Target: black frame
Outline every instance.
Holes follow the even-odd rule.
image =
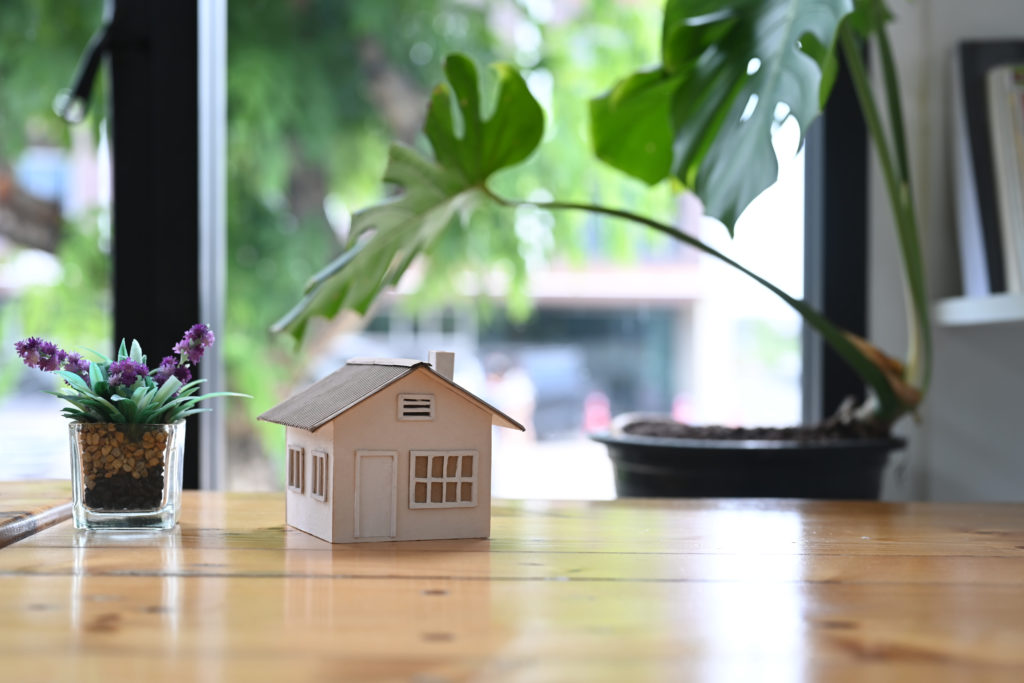
[[[168,353],[188,327],[199,320],[199,255],[198,0],[107,0],[113,10],[108,49],[111,77],[111,118],[114,327],[115,340],[138,338],[149,353]],[[191,418],[187,432],[183,482],[186,489],[199,487],[199,421]]]
[[[867,330],[867,264],[868,246],[867,215],[868,199],[867,131],[850,76],[845,68],[841,68],[823,115],[808,134],[806,183],[805,240],[805,276],[806,298],[830,320],[848,331],[865,337]],[[833,414],[846,397],[864,398],[865,384],[816,334],[805,335],[804,372],[810,374],[813,382],[804,384],[805,391],[810,391],[811,405],[805,400],[805,418],[815,420]]]

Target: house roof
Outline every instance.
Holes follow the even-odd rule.
[[[341,414],[404,377],[422,368],[448,385],[465,398],[491,414],[494,425],[525,431],[523,426],[499,410],[432,369],[429,363],[408,359],[391,359],[360,358],[350,360],[346,365],[262,414],[257,419],[311,431],[315,431]]]

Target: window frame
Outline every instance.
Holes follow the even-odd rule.
[[[287,490],[296,493],[301,494],[305,493],[305,449],[301,446],[294,446],[290,445],[287,447],[286,478],[286,484]],[[295,482],[297,478],[298,483]]]
[[[805,145],[804,299],[832,322],[857,335],[867,336],[868,305],[867,298],[868,279],[867,182],[869,171],[866,127],[845,59],[841,59],[836,81],[822,116],[808,129]],[[803,422],[813,424],[833,413],[847,396],[862,397],[865,393],[865,385],[844,360],[822,342],[822,338],[805,323],[802,338],[802,366]]]
[[[409,509],[434,509],[469,508],[478,506],[480,460],[479,451],[471,449],[452,449],[448,450],[410,450],[409,465]],[[442,501],[438,503],[430,501],[431,485],[436,483],[442,484]],[[425,457],[427,462],[426,477],[416,476],[416,461],[418,457]],[[418,483],[426,484],[426,502],[415,501],[415,488]],[[445,501],[447,484],[455,483],[457,500],[451,502]],[[436,458],[442,458],[441,477],[432,475],[432,464]],[[470,500],[461,501],[462,486],[467,483],[472,485]],[[465,457],[471,457],[472,473],[469,477],[463,475],[463,465]],[[449,458],[457,458],[456,473],[450,477],[447,472]]]
[[[154,349],[174,342],[183,327],[201,319],[222,330],[225,181],[224,176],[224,140],[226,133],[226,0],[107,0],[112,12],[131,14],[133,27],[145,29],[141,38],[130,31],[120,45],[110,45],[111,62],[118,61],[113,92],[131,93],[131,97],[112,97],[112,162],[114,167],[112,220],[129,227],[125,201],[145,211],[146,220],[134,228],[137,233],[164,235],[160,250],[166,262],[177,264],[173,278],[154,277],[147,269],[144,302],[126,269],[131,263],[129,244],[114,245],[112,258],[117,275],[113,284],[115,336],[139,337]],[[847,329],[863,334],[867,317],[866,135],[846,70],[842,68],[826,110],[807,138],[805,287],[806,298]],[[836,408],[836,397],[863,392],[863,384],[831,354],[822,354],[820,342],[805,335],[803,369],[805,418],[812,421]],[[186,488],[223,486],[226,461],[224,426],[216,411],[189,425],[182,480]],[[165,169],[163,179],[150,190],[196,206],[198,230],[183,229],[173,216],[152,209],[158,205],[132,190],[131,179],[145,176],[155,169]],[[198,149],[196,163],[167,165],[158,154],[146,158],[141,151],[152,149],[156,136],[146,118],[155,116],[161,111],[163,124],[175,127],[177,144],[160,146],[174,154],[190,148]],[[209,376],[208,391],[224,388],[217,344],[204,361],[203,376]],[[141,315],[153,301],[184,301],[184,309],[170,316],[162,306],[163,320]],[[157,87],[135,88],[125,76],[125,67]],[[182,296],[181,284],[192,279],[200,291]],[[137,144],[115,141],[118,130],[131,133]],[[824,244],[823,225],[828,225],[828,245]],[[197,110],[198,116],[171,114]],[[161,126],[161,136],[168,139],[168,128]],[[198,274],[191,266],[198,260]]]
[[[206,322],[219,333],[223,329],[226,261],[226,90],[227,0],[107,0],[105,14],[111,19],[107,46],[110,89],[111,189],[114,349],[122,338],[139,338],[150,349],[170,348],[193,323]],[[223,488],[226,477],[226,428],[222,411],[202,414],[187,430],[182,479],[184,488]],[[225,382],[220,345],[209,348],[199,369],[209,391],[223,391]],[[139,259],[138,255],[152,249],[153,235],[160,235],[160,259]]]
[[[312,450],[311,457],[309,496],[315,500],[322,502],[327,502],[330,485],[330,480],[329,457],[327,452],[323,450]]]

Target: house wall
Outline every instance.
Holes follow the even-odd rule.
[[[419,540],[443,538],[482,538],[490,535],[491,450],[491,414],[466,399],[428,371],[421,368],[344,413],[334,421],[334,500],[334,542],[347,542],[364,540],[355,537],[356,452],[360,450],[378,450],[397,451],[396,490],[396,540]],[[473,450],[478,453],[477,504],[473,507],[438,509],[409,509],[410,450]],[[430,393],[435,395],[435,418],[431,421],[401,421],[397,419],[398,397],[400,393]]]
[[[935,367],[933,384],[917,424],[907,419],[900,428],[912,441],[903,475],[890,483],[886,496],[893,499],[976,500],[1024,500],[1024,415],[1020,407],[1020,385],[1024,377],[1020,355],[1024,345],[1024,323],[968,327],[935,327]],[[900,71],[913,175],[931,297],[938,298],[961,294],[953,201],[949,78],[953,46],[960,41],[975,38],[1021,38],[1024,34],[1024,3],[1020,0],[990,0],[914,2],[895,0],[888,4],[897,17],[889,32]],[[903,356],[906,346],[902,285],[891,216],[880,171],[873,163],[870,178],[869,326],[872,339],[896,355]]]
[[[290,427],[286,428],[286,439],[287,447],[297,446],[304,448],[305,468],[304,491],[300,493],[286,489],[286,520],[288,524],[328,541],[332,539],[334,498],[328,490],[327,501],[320,501],[311,497],[310,492],[312,473],[311,453],[315,450],[328,452],[328,475],[333,470],[334,426],[330,422],[315,432]]]

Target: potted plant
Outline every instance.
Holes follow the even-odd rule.
[[[623,78],[607,93],[590,102],[591,135],[596,157],[652,185],[667,179],[691,190],[702,199],[707,214],[719,218],[730,232],[742,209],[777,178],[777,166],[769,131],[781,118],[794,117],[804,132],[827,100],[843,53],[885,180],[897,230],[908,294],[910,346],[906,363],[888,356],[868,341],[833,324],[811,306],[674,226],[623,208],[560,200],[533,203],[499,196],[488,182],[495,172],[520,163],[540,144],[544,115],[517,71],[508,65],[496,65],[498,86],[492,115],[482,117],[476,68],[465,56],[449,55],[444,66],[447,82],[437,85],[430,100],[424,129],[431,152],[393,144],[384,180],[401,187],[402,193],[354,215],[345,251],[309,281],[302,299],[274,327],[301,338],[311,315],[332,316],[343,308],[363,313],[384,288],[396,284],[411,262],[444,241],[463,239],[467,217],[481,203],[504,208],[529,204],[552,211],[582,211],[615,217],[670,236],[743,272],[791,305],[868,386],[868,398],[861,405],[847,406],[822,429],[783,432],[772,444],[747,432],[715,433],[716,445],[722,436],[742,440],[742,453],[757,452],[750,479],[758,482],[774,472],[782,475],[769,486],[737,490],[736,481],[697,489],[698,493],[770,495],[793,474],[782,468],[779,454],[795,453],[795,471],[805,473],[812,489],[786,487],[781,495],[877,496],[878,476],[888,450],[900,442],[888,438],[893,423],[920,405],[930,380],[930,329],[920,245],[909,178],[898,79],[884,27],[889,15],[882,0],[668,0],[664,11],[660,65]],[[684,428],[657,421],[624,427],[627,439],[640,439],[646,448],[654,437],[675,437],[672,448],[695,445],[707,451],[708,439],[693,444]],[[828,471],[837,472],[836,447],[853,446],[853,462],[869,464],[865,477],[839,466],[839,485],[824,491],[817,483]],[[872,93],[863,56],[865,40],[877,43],[884,95]],[[661,468],[669,459],[652,451],[632,465],[655,483],[666,476]],[[729,472],[749,466],[738,458],[712,453],[715,468]],[[679,487],[691,474],[654,493],[687,493]],[[843,489],[842,480],[865,479],[854,490]],[[627,432],[652,429],[655,434],[631,436]]]
[[[187,416],[209,410],[197,407],[201,401],[217,396],[243,396],[228,391],[197,395],[202,379],[192,379],[192,372],[215,337],[207,325],[197,324],[191,327],[156,368],[150,369],[139,342],[132,340],[130,351],[122,339],[116,361],[96,352],[98,360],[91,362],[76,353],[70,353],[45,340],[33,337],[15,343],[16,351],[27,366],[54,373],[63,379],[64,386],[53,394],[70,404],[61,413],[72,421],[69,425],[73,487],[73,519],[76,529],[172,528],[178,520],[182,483],[182,460]]]

